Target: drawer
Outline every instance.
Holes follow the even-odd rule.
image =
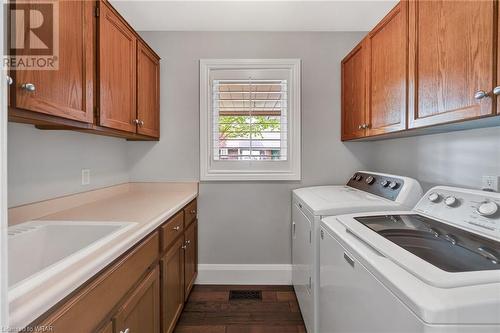
[[[187,205],[186,206],[184,209],[184,223],[185,227],[187,227],[196,219],[197,215],[197,200],[195,199]]]
[[[183,233],[184,227],[184,211],[180,211],[166,222],[161,228],[161,247],[162,251],[166,250],[173,242],[177,237]]]
[[[159,239],[158,233],[155,232],[117,262],[103,272],[98,274],[96,278],[55,310],[44,320],[39,324],[41,325],[54,327],[51,331],[56,333],[79,332],[90,332],[94,330],[119,303],[124,296],[139,280],[158,257]]]

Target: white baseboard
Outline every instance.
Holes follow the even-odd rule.
[[[217,284],[240,285],[290,285],[292,276],[292,265],[285,264],[269,265],[250,265],[198,264],[198,276],[195,284]]]

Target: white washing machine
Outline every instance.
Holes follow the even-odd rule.
[[[353,214],[326,218],[321,222],[320,239],[320,316],[319,333],[373,332],[438,333],[499,333],[500,327],[500,194],[488,192],[447,187],[435,187],[424,196],[413,210],[388,212]]]
[[[361,171],[354,174],[345,186],[320,186],[297,189],[293,191],[292,206],[292,281],[298,300],[307,331],[311,333],[317,332],[318,318],[319,254],[319,226],[321,217],[358,212],[392,210],[411,209],[422,195],[422,189],[417,181],[410,178],[393,175]]]

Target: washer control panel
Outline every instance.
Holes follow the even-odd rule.
[[[384,176],[362,172],[356,172],[350,179],[347,184],[348,186],[394,201],[398,196],[400,192],[404,185],[404,180],[399,178],[393,177]]]
[[[489,192],[446,187],[435,187],[425,194],[416,206],[414,210],[432,217],[443,220],[453,225],[474,231],[479,234],[495,239],[500,240],[500,193]]]

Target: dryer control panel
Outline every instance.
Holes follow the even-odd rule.
[[[404,179],[400,178],[362,172],[356,172],[350,179],[346,185],[390,200],[395,201],[402,189],[405,185]]]

